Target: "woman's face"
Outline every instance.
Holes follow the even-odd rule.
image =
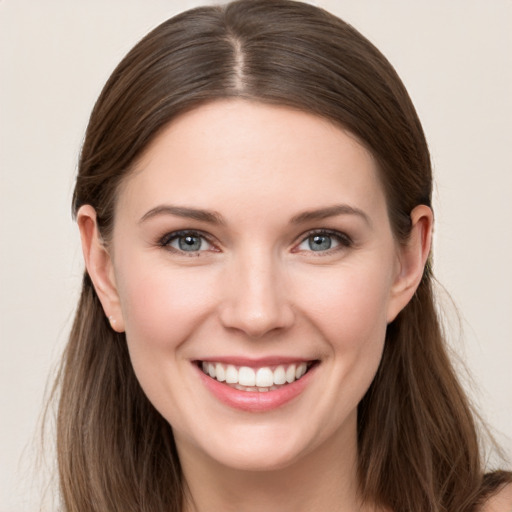
[[[154,141],[121,188],[116,210],[111,252],[113,267],[112,277],[121,307],[113,312],[119,328],[125,330],[133,368],[148,398],[173,428],[180,456],[210,459],[233,468],[258,469],[284,467],[322,447],[356,445],[356,407],[372,381],[381,358],[387,324],[404,304],[398,289],[401,275],[400,250],[392,235],[384,196],[373,157],[355,138],[321,118],[290,109],[234,100],[205,105],[176,119]]]

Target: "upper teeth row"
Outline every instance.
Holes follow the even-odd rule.
[[[291,383],[300,378],[307,372],[307,363],[303,362],[298,364],[282,365],[278,366],[273,370],[268,367],[263,367],[255,369],[243,366],[239,368],[233,365],[225,365],[221,363],[203,362],[202,367],[203,371],[211,377],[221,382],[225,382],[229,384],[238,384],[243,386],[270,387],[274,385],[282,385],[286,383]]]

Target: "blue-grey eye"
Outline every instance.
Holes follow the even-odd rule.
[[[203,240],[201,237],[193,235],[180,236],[182,237],[177,238],[179,249],[183,251],[198,251],[202,248]]]
[[[297,248],[301,251],[312,251],[317,252],[328,251],[335,248],[339,246],[343,243],[342,234],[338,235],[334,233],[324,232],[326,233],[320,232],[311,234],[302,241]],[[348,243],[344,244],[348,246]]]
[[[193,232],[176,232],[168,235],[162,240],[161,244],[180,252],[198,252],[212,249],[212,246],[203,235]]]
[[[327,235],[317,235],[319,234],[310,236],[307,240],[309,248],[314,251],[322,251],[330,249],[332,245],[332,237]]]

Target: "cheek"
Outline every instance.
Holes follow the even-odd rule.
[[[150,264],[144,261],[135,261],[123,266],[119,287],[121,302],[127,337],[131,346],[140,346],[142,350],[164,351],[177,348],[209,312],[212,300],[212,292],[214,288],[213,276],[196,268],[192,273],[189,269],[175,270],[164,264]]]
[[[149,264],[143,261],[131,261],[120,264],[119,281],[119,289],[125,326],[127,344],[133,368],[139,382],[146,395],[155,407],[172,425],[179,425],[181,420],[175,413],[180,407],[181,396],[187,391],[187,380],[183,372],[188,365],[179,364],[185,359],[187,343],[198,331],[198,327],[211,309],[212,293],[208,294],[206,290],[213,289],[212,279],[200,272],[171,271],[168,265]]]
[[[382,272],[379,264],[346,267],[335,272],[316,273],[315,277],[303,275],[305,285],[308,280],[308,286],[301,286],[302,290],[308,289],[310,293],[301,293],[302,314],[308,319],[310,333],[320,333],[324,371],[320,374],[322,393],[316,400],[315,405],[310,411],[311,416],[316,411],[321,411],[328,419],[319,426],[316,434],[319,439],[328,437],[348,423],[346,419],[356,416],[357,407],[374,378],[381,360],[387,324],[386,313],[390,287],[390,278]]]
[[[320,279],[312,280],[306,288],[314,291],[303,295],[304,309],[309,311],[311,319],[322,332],[325,338],[329,340],[332,348],[351,350],[357,352],[369,346],[381,346],[383,342],[387,323],[386,318],[391,286],[391,273],[387,274],[383,273],[379,265],[355,265],[351,268],[346,268],[338,272],[332,272]]]
[[[380,264],[355,266],[333,274],[323,284],[317,281],[316,292],[304,297],[304,307],[310,311],[309,320],[321,334],[324,341],[326,368],[324,387],[325,393],[320,405],[331,410],[333,425],[342,424],[349,411],[355,410],[374,378],[380,363],[384,346],[387,323],[386,315],[390,292],[391,276],[383,273]],[[325,292],[319,293],[322,288]],[[335,383],[334,387],[328,384]]]

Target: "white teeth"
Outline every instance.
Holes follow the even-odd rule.
[[[257,387],[255,386],[251,387],[243,386],[239,384],[234,384],[233,387],[238,390],[244,391],[257,392],[267,392],[272,388],[262,387]]]
[[[238,383],[238,370],[232,365],[228,365],[226,369],[225,378],[226,376],[226,383],[230,384],[234,384]]]
[[[202,362],[201,367],[204,373],[221,382],[225,382],[232,385],[236,388],[246,391],[258,391],[263,392],[278,389],[278,387],[299,379],[308,371],[308,364],[304,362],[296,364],[284,365],[279,365],[273,370],[269,367],[262,367],[255,369],[245,366],[238,368],[233,365],[225,365],[219,362]]]
[[[294,382],[296,378],[296,369],[295,365],[290,365],[287,369],[285,374],[287,383],[291,383]]]
[[[306,372],[307,366],[305,363],[302,363],[297,366],[295,375],[296,379],[300,379]]]
[[[283,366],[279,366],[274,370],[273,375],[273,383],[277,385],[282,385],[286,383],[286,372],[284,367]]]
[[[238,383],[243,386],[251,387],[256,385],[256,376],[255,372],[252,368],[248,367],[240,367],[238,374]]]
[[[264,367],[258,369],[256,373],[256,387],[271,387],[274,383],[274,376],[272,370],[269,368]]]
[[[220,382],[222,382],[226,380],[225,371],[223,365],[219,363],[217,363],[215,367],[216,379]]]

